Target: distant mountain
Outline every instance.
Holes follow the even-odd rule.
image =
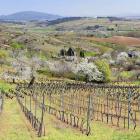
[[[0,16],[0,19],[15,20],[43,20],[41,19],[49,20],[53,20],[57,19],[62,18],[61,16],[57,15],[49,14],[40,12],[30,11],[22,11],[24,12],[20,12],[4,16],[5,15]]]
[[[115,15],[117,17],[140,17],[140,13],[123,13]]]

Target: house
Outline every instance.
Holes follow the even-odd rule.
[[[128,53],[128,57],[132,58],[136,56],[135,53]]]

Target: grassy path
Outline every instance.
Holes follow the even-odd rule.
[[[24,140],[37,139],[35,135],[36,132],[35,132],[27,119],[24,114],[21,110],[21,109],[16,99],[16,98],[12,99],[5,99],[4,109],[1,116],[0,117],[0,140]]]
[[[88,138],[85,134],[81,134],[77,129],[71,128],[71,126],[66,124],[59,120],[55,117],[45,112],[44,117],[44,123],[46,127],[46,136],[41,138],[37,138],[37,132],[35,132],[30,123],[25,116],[20,107],[15,97],[13,98],[15,99],[5,99],[4,109],[2,113],[2,115],[0,115],[0,140],[50,140],[94,140],[92,139],[99,140],[103,140],[101,139],[108,140],[122,140],[127,139],[132,140],[136,140],[140,139],[139,128],[135,131],[131,129],[131,131],[123,130],[118,130],[114,129],[109,125],[107,125],[99,121],[92,121],[91,123],[91,127],[92,133]],[[40,110],[38,106],[38,117],[42,116],[41,115],[41,108]],[[33,111],[35,105],[33,101],[32,103]],[[27,106],[28,108],[29,106],[29,100],[28,98]]]

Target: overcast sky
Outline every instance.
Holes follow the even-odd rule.
[[[86,16],[91,15],[89,16],[96,15],[114,15],[122,13],[140,13],[140,0],[0,0],[0,15],[6,15],[18,12],[25,11],[34,11],[43,12],[51,14],[57,14],[63,16]]]

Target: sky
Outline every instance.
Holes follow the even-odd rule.
[[[7,15],[12,14],[17,12],[26,11],[33,11],[42,12],[50,14],[56,14],[62,16],[89,16],[98,15],[96,16],[103,15],[116,15],[122,13],[140,13],[140,0],[0,0],[0,15]]]

